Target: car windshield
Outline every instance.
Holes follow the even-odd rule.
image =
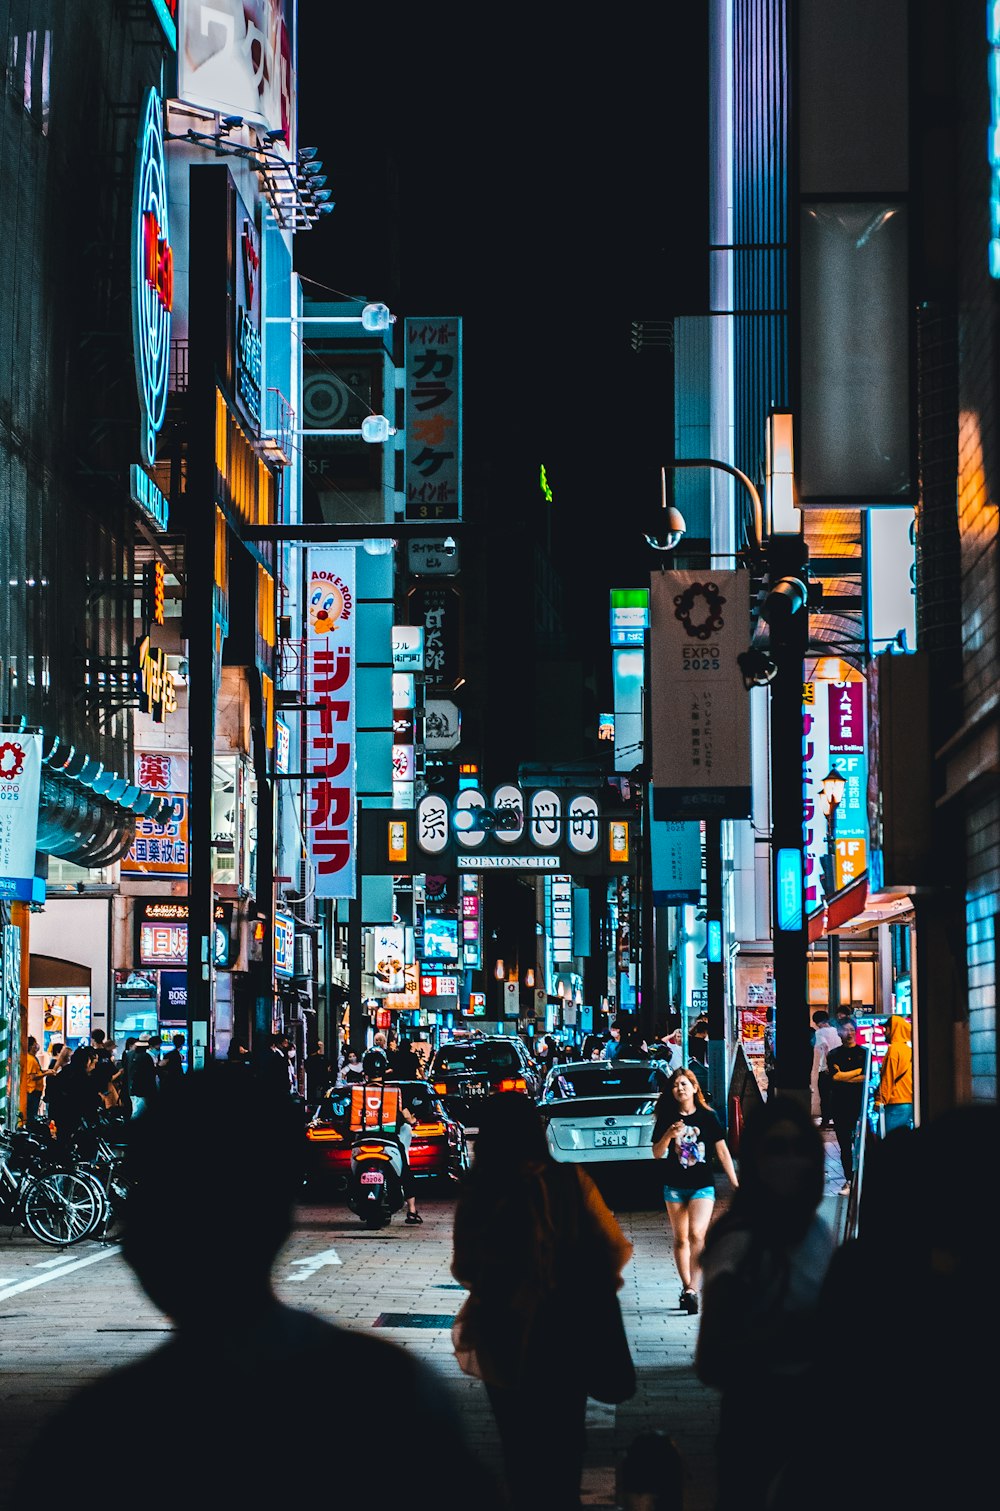
[[[613,1061],[606,1064],[596,1063],[576,1066],[570,1065],[552,1072],[546,1084],[543,1100],[549,1102],[573,1098],[592,1098],[622,1096],[641,1096],[661,1091],[667,1079],[657,1066],[616,1067]]]
[[[514,1071],[520,1066],[516,1051],[511,1044],[500,1043],[496,1044],[487,1042],[461,1046],[452,1046],[439,1050],[434,1070],[439,1074],[451,1071]]]

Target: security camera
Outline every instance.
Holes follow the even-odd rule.
[[[801,579],[791,576],[785,576],[778,580],[768,592],[761,609],[761,616],[773,630],[780,630],[785,627],[793,615],[805,607],[808,597],[807,587]]]
[[[651,534],[645,534],[646,542],[654,549],[664,551],[673,549],[679,542],[686,530],[686,522],[681,512],[675,506],[670,506],[665,511],[665,520],[667,532],[663,541],[659,540]]]
[[[442,541],[442,553],[449,556],[453,556],[455,554],[457,547],[455,539],[450,534]]]
[[[737,663],[741,671],[745,687],[748,691],[752,688],[767,685],[772,681],[777,671],[776,662],[764,651],[752,647],[737,656]]]

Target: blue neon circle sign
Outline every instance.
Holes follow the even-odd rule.
[[[148,90],[144,103],[136,169],[133,211],[132,248],[133,334],[137,383],[141,416],[141,454],[146,465],[155,462],[157,435],[164,422],[169,377],[171,318],[173,298],[173,257],[169,239],[166,169],[161,98],[155,90]]]

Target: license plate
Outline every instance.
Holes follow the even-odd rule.
[[[596,1130],[594,1136],[595,1147],[627,1147],[628,1139],[627,1130]]]
[[[384,1176],[381,1172],[375,1171],[366,1171],[361,1174],[360,1179],[360,1184],[371,1185],[379,1185],[384,1183]]]

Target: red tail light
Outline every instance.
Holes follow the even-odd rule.
[[[442,1095],[447,1092],[447,1082],[434,1082],[434,1089],[437,1094]]]
[[[497,1089],[501,1092],[519,1091],[526,1092],[526,1081],[522,1078],[501,1079]]]
[[[343,1142],[343,1135],[335,1129],[316,1126],[311,1126],[307,1128],[307,1138],[311,1141],[326,1141]]]
[[[390,1157],[382,1145],[362,1145],[357,1146],[355,1152],[358,1157],[366,1157],[386,1160]]]
[[[414,1137],[432,1137],[444,1135],[445,1129],[445,1124],[439,1120],[434,1122],[418,1123],[414,1125],[412,1131]]]

